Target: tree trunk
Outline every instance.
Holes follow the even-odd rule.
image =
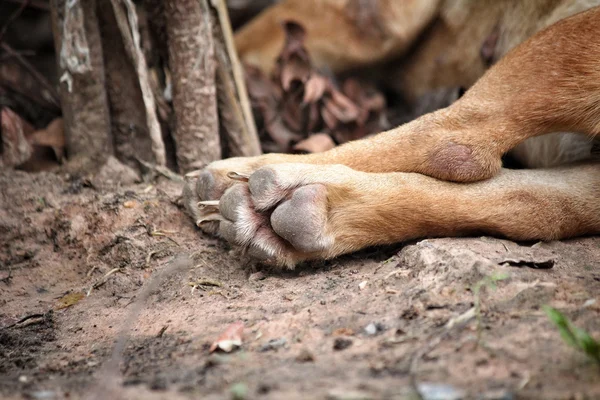
[[[211,15],[214,24],[215,49],[217,64],[217,81],[219,108],[219,115],[221,122],[221,127],[226,133],[222,136],[227,144],[228,156],[256,156],[261,154],[261,148],[245,84],[242,68],[237,56],[233,41],[233,36],[224,0],[216,0],[217,5],[205,11]]]
[[[112,1],[103,1],[98,4],[98,11],[106,71],[106,82],[110,108],[113,139],[116,156],[122,161],[133,167],[138,167],[137,158],[160,165],[165,165],[165,151],[160,128],[156,114],[154,101],[148,81],[148,76],[145,60],[141,59],[141,49],[137,48],[130,31],[130,27],[126,14],[120,3],[111,5]],[[114,7],[118,7],[120,12],[118,16]],[[146,98],[141,85],[145,85]]]
[[[173,136],[175,141],[178,166],[181,172],[202,168],[212,161],[221,159],[221,152],[216,98],[214,49],[210,16],[201,14],[200,0],[166,0],[164,4],[169,49],[169,64],[172,75],[173,91],[173,103],[176,121]]]
[[[96,0],[77,0],[73,1],[51,0],[52,24],[60,78],[60,94],[64,119],[68,164],[66,169],[74,173],[83,173],[93,171],[100,167],[112,152],[109,114],[105,86],[105,80],[101,40],[96,13]]]

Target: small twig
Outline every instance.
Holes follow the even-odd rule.
[[[406,275],[410,274],[411,270],[397,269],[387,274],[383,279],[384,280],[386,280],[393,276],[402,275]]]
[[[217,295],[219,295],[226,299],[227,300],[231,299],[219,290],[212,290],[207,293],[208,296]]]
[[[168,325],[164,325],[160,330],[156,336],[156,338],[161,338],[166,330],[168,329]]]
[[[8,19],[0,32],[0,44],[3,40],[4,36],[6,33],[11,24],[21,15],[25,8],[29,5],[30,1],[31,0],[24,0],[21,4],[21,5]]]
[[[172,171],[165,166],[157,165],[147,162],[141,159],[136,157],[136,160],[145,167],[160,174],[169,179],[176,182],[183,182],[184,178],[180,175]]]
[[[141,48],[137,16],[135,7],[131,0],[111,0],[115,18],[123,39],[125,50],[137,73],[139,86],[141,92],[146,114],[146,122],[152,145],[152,150],[156,164],[162,167],[166,166],[166,152],[161,130],[156,111],[154,95],[152,91],[148,74],[148,69],[143,52]],[[125,7],[127,16],[123,10],[121,4]]]
[[[231,25],[225,0],[213,0],[212,3],[216,9],[227,52],[230,60],[234,80],[246,123],[248,137],[246,140],[248,144],[252,146],[252,154],[247,155],[257,155],[261,154],[260,144],[249,98],[246,87],[243,70],[235,47]]]
[[[156,237],[164,237],[170,240],[175,244],[180,247],[180,244],[174,239],[169,236],[169,234],[173,234],[178,232],[176,231],[157,230],[153,228],[150,232],[150,235]]]
[[[155,251],[150,251],[146,257],[145,262],[145,266],[148,267],[149,267],[150,262],[152,258],[152,256],[160,252],[162,250],[153,250]]]
[[[92,291],[92,290],[97,289],[107,283],[109,277],[114,274],[122,271],[120,267],[116,267],[118,268],[114,268],[104,275],[98,282],[94,283],[86,293],[86,297],[89,297]]]
[[[219,287],[223,287],[223,284],[220,282],[215,280],[205,279],[200,279],[190,283],[191,286],[208,286]]]
[[[28,2],[30,7],[36,8],[45,11],[50,11],[50,5],[49,5],[47,0],[3,0],[5,1],[16,4],[21,4],[25,2]]]
[[[49,100],[53,103],[58,107],[60,107],[59,97],[58,94],[52,85],[23,57],[16,51],[6,43],[0,43],[1,48],[8,53],[15,57],[23,66],[38,82],[42,86],[47,90],[50,96]]]
[[[31,319],[37,318],[41,318],[45,317],[45,314],[35,313],[37,314],[33,314],[26,316],[15,322],[2,328],[3,330],[11,328],[21,324]]]
[[[86,275],[86,277],[90,277],[97,268],[97,265],[94,265],[88,272]]]

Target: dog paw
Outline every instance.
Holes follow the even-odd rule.
[[[219,235],[233,244],[244,248],[250,256],[266,263],[292,267],[301,260],[319,258],[326,258],[335,241],[329,225],[329,214],[328,187],[331,183],[331,179],[319,179],[329,175],[337,168],[350,169],[342,166],[317,167],[299,164],[281,164],[262,167],[250,175],[247,183],[237,183],[226,190],[219,202],[219,210],[223,220],[220,221]]]

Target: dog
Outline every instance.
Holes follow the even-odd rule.
[[[600,131],[600,7],[590,8],[595,2],[550,0],[525,2],[497,1],[377,1],[377,9],[366,12],[367,20],[380,22],[366,37],[356,38],[358,20],[347,17],[352,0],[287,0],[267,10],[239,32],[235,40],[242,59],[268,71],[283,40],[277,29],[281,18],[295,18],[308,29],[307,46],[317,63],[338,72],[400,56],[397,75],[402,92],[414,102],[430,89],[458,86],[468,88],[463,96],[449,106],[427,114],[391,130],[320,153],[300,155],[274,154],[217,161],[189,175],[183,193],[184,205],[202,230],[216,233],[261,262],[292,268],[303,260],[327,259],[375,245],[390,244],[424,237],[490,235],[519,241],[554,240],[600,233],[600,163],[592,158],[592,146]],[[502,169],[502,156],[511,151],[528,169]],[[325,40],[326,29],[338,32]],[[337,41],[349,44],[344,47],[330,43]]]

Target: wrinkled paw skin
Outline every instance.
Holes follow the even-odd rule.
[[[335,240],[328,226],[328,211],[327,184],[332,182],[328,177],[342,175],[335,168],[347,168],[339,166],[327,166],[327,174],[320,167],[298,164],[278,164],[263,167],[248,175],[247,182],[226,178],[219,182],[219,175],[205,171],[199,173],[197,182],[188,184],[184,190],[184,199],[186,207],[203,230],[215,233],[229,242],[244,249],[248,255],[264,263],[292,268],[299,262],[305,260],[329,257]],[[225,187],[218,203],[218,212],[214,209],[215,205],[198,204],[197,198],[212,199],[217,197]]]

